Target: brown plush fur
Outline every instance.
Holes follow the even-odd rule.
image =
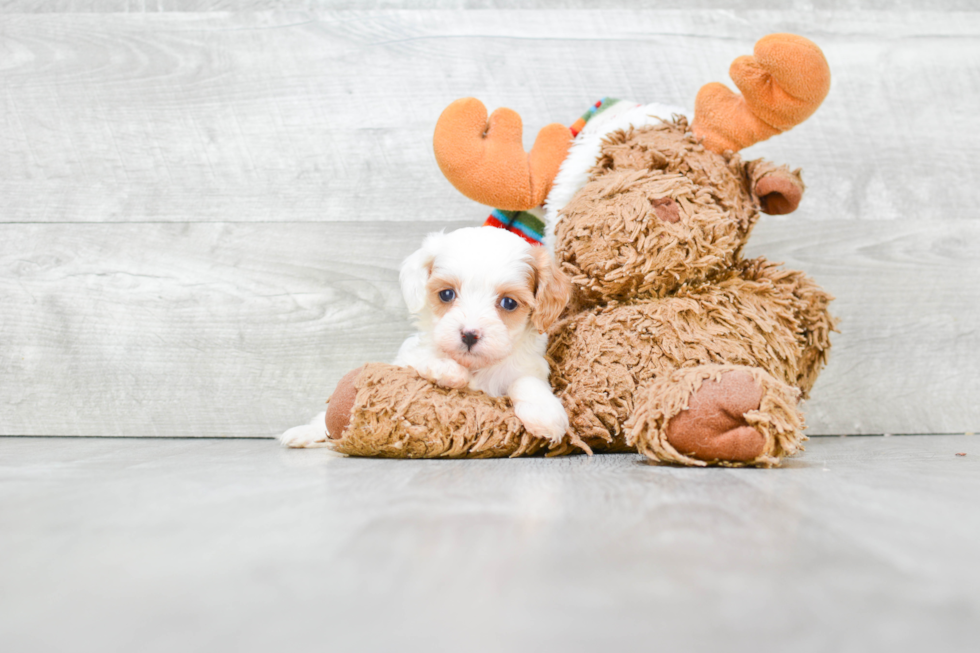
[[[665,296],[686,283],[703,280],[712,272],[732,265],[758,216],[738,155],[727,159],[704,149],[687,130],[686,120],[676,124],[668,123],[639,130],[621,131],[609,135],[593,174],[593,181],[582,188],[564,209],[556,231],[556,256],[578,290],[578,306],[586,307],[608,300],[645,299]],[[668,199],[681,217],[676,221],[664,220],[655,203]]]
[[[335,450],[350,455],[396,458],[481,458],[517,456],[548,452],[550,443],[526,432],[507,398],[493,398],[480,391],[443,389],[420,377],[415,370],[378,363],[364,365],[356,379],[348,380],[356,392],[349,425],[334,446]],[[574,437],[575,442],[562,443],[552,453],[569,453],[576,448],[588,452],[588,447]]]
[[[349,454],[399,457],[489,457],[584,451],[638,451],[652,459],[690,465],[720,464],[770,466],[801,449],[803,422],[796,399],[806,396],[826,358],[834,323],[826,308],[831,298],[802,273],[783,269],[762,259],[745,260],[740,257],[762,204],[771,204],[774,213],[794,209],[804,189],[799,174],[763,161],[744,163],[737,154],[709,152],[689,131],[685,118],[672,123],[615,133],[607,138],[591,179],[563,210],[556,232],[556,259],[572,281],[573,298],[562,319],[551,327],[549,346],[554,390],[569,412],[572,437],[555,449],[525,433],[506,399],[437,388],[409,370],[369,364],[359,377],[351,421],[336,449]]]

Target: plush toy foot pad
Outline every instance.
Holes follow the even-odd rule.
[[[667,440],[677,451],[700,460],[726,460],[736,462],[749,462],[764,453],[766,438],[755,429],[748,425],[744,415],[750,411],[758,410],[762,397],[762,388],[751,375],[744,372],[727,372],[718,380],[705,380],[690,398],[688,410],[681,412],[669,421],[666,428]]]
[[[627,441],[652,460],[699,466],[714,464],[732,466],[777,466],[782,457],[792,455],[802,449],[804,423],[797,406],[799,390],[778,380],[760,368],[725,364],[705,364],[677,370],[671,374],[655,380],[638,394],[633,415],[627,423]]]
[[[328,405],[325,419],[328,437],[332,439],[340,439],[350,420],[357,392],[356,387],[356,382],[364,368],[362,366],[347,373],[339,381]]]

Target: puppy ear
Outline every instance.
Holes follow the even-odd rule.
[[[535,305],[532,315],[532,322],[538,331],[542,333],[546,332],[559,317],[570,299],[571,291],[571,282],[565,273],[558,268],[549,252],[542,246],[532,246],[531,251],[531,265],[534,272],[535,287],[534,291],[535,299]]]
[[[432,270],[434,259],[444,236],[444,232],[437,232],[428,235],[424,241],[422,247],[404,260],[400,270],[399,278],[404,300],[410,312],[416,314],[422,311],[425,305],[426,295],[425,287]]]

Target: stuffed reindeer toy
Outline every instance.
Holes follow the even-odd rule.
[[[604,99],[570,129],[554,123],[541,130],[529,154],[522,149],[522,122],[515,112],[500,108],[489,116],[480,101],[468,97],[449,104],[436,125],[433,149],[445,177],[467,197],[496,208],[490,222],[542,242],[571,283],[571,299],[561,316],[547,328],[551,388],[568,415],[568,429],[560,439],[541,437],[526,430],[509,399],[472,390],[440,387],[411,368],[372,362],[344,376],[330,400],[323,440],[341,454],[389,457],[492,457],[583,452],[639,452],[653,460],[687,465],[772,466],[802,449],[804,422],[799,407],[826,362],[834,321],[827,310],[831,297],[801,272],[785,269],[762,258],[746,259],[741,254],[761,211],[770,214],[793,213],[805,192],[799,172],[761,160],[743,161],[738,151],[798,125],[815,111],[829,91],[830,71],[821,50],[810,41],[796,35],[774,34],[759,40],[752,56],[738,57],[729,70],[741,96],[714,82],[699,90],[691,123],[679,108]]]

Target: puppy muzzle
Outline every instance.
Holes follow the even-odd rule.
[[[472,351],[473,348],[480,339],[480,333],[475,330],[463,330],[461,333],[461,341],[466,347],[468,351]]]

